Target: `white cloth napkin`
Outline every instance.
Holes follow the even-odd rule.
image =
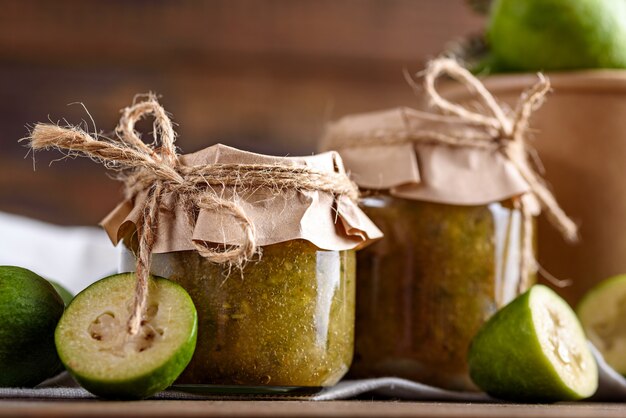
[[[589,399],[593,401],[612,402],[626,402],[626,378],[620,374],[607,364],[600,352],[590,343],[591,348],[598,364],[599,378],[599,385],[596,394]]]
[[[0,212],[0,265],[12,265],[27,268],[48,279],[56,281],[75,294],[93,282],[117,271],[118,251],[109,240],[104,231],[96,227],[65,227],[53,225],[23,217]]]
[[[324,401],[350,399],[365,395],[383,399],[395,399],[433,401],[480,402],[498,402],[483,393],[471,393],[455,392],[432,387],[400,378],[384,378],[356,380],[345,380],[333,387],[324,388],[317,392],[305,394],[300,391],[289,392],[281,391],[262,393],[237,393],[208,386],[204,389],[197,387],[192,390],[187,390],[175,387],[158,393],[151,398],[156,399],[201,400],[297,400]],[[40,399],[78,399],[93,398],[96,397],[74,383],[66,372],[59,376],[49,380],[36,388],[0,388],[0,398],[21,399],[33,398]]]

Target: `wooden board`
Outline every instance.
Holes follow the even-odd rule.
[[[355,416],[364,417],[384,416],[389,417],[439,417],[443,418],[496,417],[510,418],[527,417],[568,417],[572,418],[585,417],[603,418],[626,416],[626,407],[622,404],[578,403],[549,405],[444,403],[419,402],[373,401],[338,401],[316,402],[286,401],[150,401],[128,402],[84,401],[69,402],[65,401],[22,401],[2,400],[0,404],[0,417],[22,416],[47,418],[58,417],[162,417],[170,416],[185,417],[347,417]]]

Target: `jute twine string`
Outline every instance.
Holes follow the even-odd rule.
[[[347,176],[345,172],[332,173],[315,170],[307,167],[282,164],[216,164],[197,166],[185,166],[181,164],[175,145],[175,135],[171,120],[154,95],[150,94],[134,101],[132,105],[124,109],[114,139],[110,139],[90,134],[76,126],[62,127],[52,124],[37,124],[31,132],[29,145],[33,150],[56,149],[75,155],[86,156],[112,170],[119,172],[119,179],[124,182],[126,198],[133,199],[141,192],[148,191],[137,227],[138,247],[136,258],[136,286],[132,311],[128,324],[128,333],[135,336],[141,327],[147,304],[148,284],[153,249],[159,228],[158,212],[163,206],[163,195],[170,192],[184,208],[190,225],[194,227],[199,210],[216,211],[230,215],[242,228],[242,244],[218,248],[194,241],[195,247],[199,254],[212,262],[241,268],[258,252],[257,235],[254,224],[238,202],[237,191],[253,191],[263,187],[278,192],[285,189],[326,192],[336,196],[344,195],[355,201],[358,197],[358,188]],[[135,130],[135,125],[141,118],[153,115],[155,137],[153,145],[144,143]],[[225,198],[222,193],[227,188],[233,188],[233,197]]]
[[[376,132],[369,138],[344,136],[340,138],[326,137],[326,147],[334,149],[387,145],[421,142],[440,144],[455,147],[468,147],[496,150],[511,162],[529,186],[530,192],[534,195],[553,226],[557,228],[567,241],[575,243],[578,239],[578,227],[564,212],[543,180],[530,163],[530,150],[525,141],[525,133],[528,129],[530,116],[543,102],[550,89],[550,82],[541,73],[537,83],[522,94],[513,112],[506,112],[482,83],[467,70],[459,65],[454,59],[440,58],[430,62],[424,73],[424,88],[426,96],[434,107],[443,114],[433,114],[425,112],[415,112],[412,116],[428,121],[475,126],[482,129],[455,129],[450,133],[426,129],[412,128],[406,115],[406,130],[402,132]],[[535,273],[539,266],[534,256],[532,211],[522,198],[515,201],[522,214],[522,253],[520,265],[520,281],[518,287],[521,291],[528,287],[531,273]],[[436,81],[446,75],[462,84],[482,101],[488,112],[479,113],[445,99],[439,93],[436,87]]]

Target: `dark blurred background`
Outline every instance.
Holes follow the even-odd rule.
[[[96,224],[120,199],[120,184],[108,178],[103,168],[85,159],[66,160],[47,165],[61,155],[54,152],[36,153],[36,171],[23,143],[18,145],[18,139],[27,135],[27,126],[39,121],[66,119],[73,124],[89,118],[83,108],[73,102],[84,102],[100,130],[113,131],[122,108],[130,104],[135,93],[156,92],[177,124],[179,148],[190,153],[218,142],[253,151],[283,155],[309,154],[314,151],[325,121],[345,114],[401,105],[415,105],[417,100],[401,75],[403,68],[418,72],[426,60],[435,56],[452,40],[481,31],[485,20],[472,12],[463,0],[232,0],[190,1],[123,0],[93,1],[76,0],[42,1],[1,0],[0,13],[0,210],[62,224]]]

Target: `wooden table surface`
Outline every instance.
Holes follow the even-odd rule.
[[[569,403],[549,405],[499,404],[442,403],[434,402],[368,401],[325,401],[321,402],[301,401],[177,401],[165,400],[126,402],[101,401],[11,400],[0,400],[0,417],[46,417],[164,417],[168,416],[185,417],[326,417],[334,416],[341,417],[357,416],[362,417],[384,416],[389,417],[502,417],[510,418],[523,417],[626,417],[626,404],[592,403]]]

